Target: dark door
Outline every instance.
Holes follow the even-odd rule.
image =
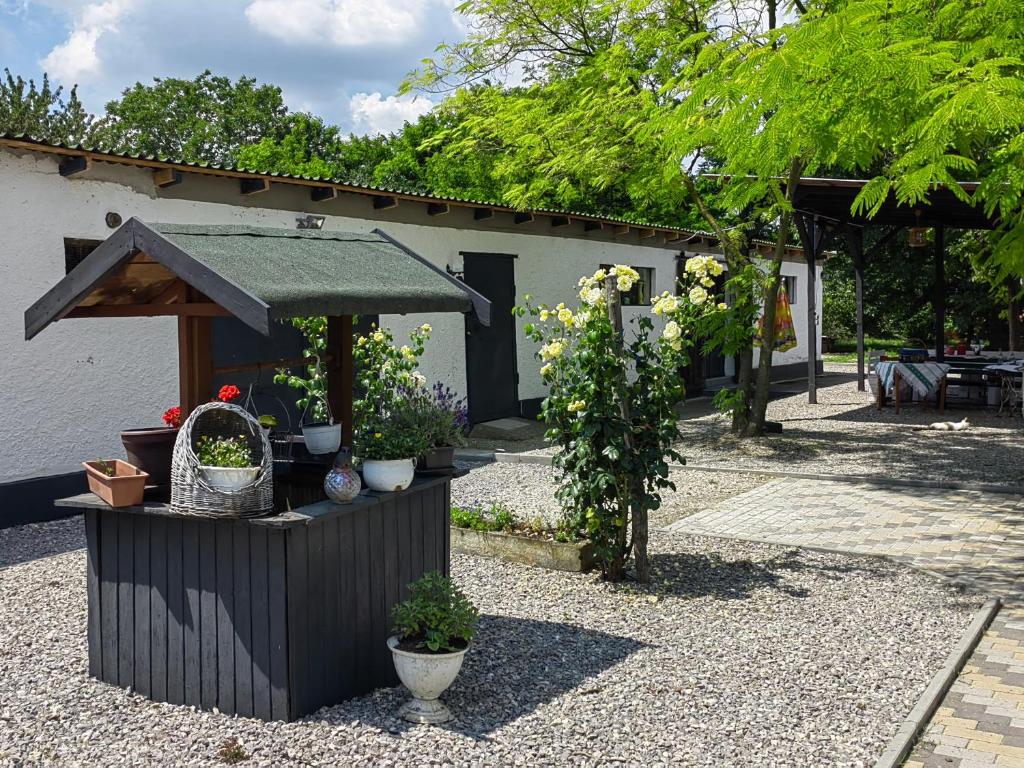
[[[520,415],[515,335],[515,320],[511,313],[516,301],[514,275],[515,257],[510,255],[465,253],[464,257],[464,282],[491,301],[491,326],[483,326],[471,314],[466,317],[466,334],[467,382],[470,419],[473,424],[500,418]]]

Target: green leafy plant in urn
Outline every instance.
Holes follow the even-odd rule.
[[[349,448],[342,448],[335,457],[332,468],[325,477],[324,484],[324,492],[331,501],[337,503],[350,503],[359,493],[362,486],[361,478],[351,465],[352,456]]]

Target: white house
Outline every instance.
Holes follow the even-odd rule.
[[[603,265],[622,263],[638,268],[644,278],[636,300],[674,288],[681,260],[695,252],[716,253],[716,240],[708,234],[560,211],[519,212],[496,205],[298,178],[267,175],[43,144],[23,137],[0,136],[0,394],[0,526],[14,522],[80,481],[75,469],[82,459],[121,454],[118,433],[125,428],[158,424],[163,410],[178,400],[176,319],[172,317],[62,321],[29,343],[24,338],[24,310],[59,280],[99,242],[132,216],[146,222],[190,224],[239,224],[294,228],[299,215],[323,216],[325,230],[365,232],[378,228],[491,299],[493,323],[488,329],[458,315],[383,316],[378,320],[401,336],[423,321],[433,325],[433,338],[423,360],[423,373],[468,396],[474,421],[535,412],[544,393],[533,348],[509,310],[526,294],[544,304],[575,299],[577,279]],[[797,318],[803,318],[807,271],[800,248],[788,251],[783,267]],[[776,379],[807,375],[806,321],[797,320],[798,347],[776,357]],[[710,386],[727,382],[732,373],[732,360],[705,360],[700,362]],[[222,354],[229,356],[246,342],[229,334],[220,340]],[[648,313],[646,306],[631,306],[627,313]]]

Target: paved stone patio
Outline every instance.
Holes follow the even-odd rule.
[[[944,700],[906,764],[906,768],[974,768],[978,766],[1024,766],[1024,514],[1024,497],[971,491],[951,491],[794,479],[772,481],[669,526],[683,532],[889,556],[948,578],[970,590],[1000,597],[1005,604]]]

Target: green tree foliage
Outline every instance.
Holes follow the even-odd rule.
[[[89,134],[93,120],[93,116],[87,113],[77,96],[77,86],[71,88],[65,101],[62,87],[53,88],[46,73],[39,86],[31,79],[27,81],[20,76],[15,76],[5,67],[4,77],[0,84],[0,132],[26,135],[48,142],[75,145],[83,142]]]
[[[208,69],[192,80],[155,78],[152,85],[137,83],[123,92],[121,98],[107,103],[105,116],[95,126],[94,140],[99,144],[114,150],[196,162],[219,164],[234,164],[239,147],[258,142],[267,137],[282,138],[289,129],[288,111],[283,102],[280,88],[272,85],[259,85],[254,78],[240,77],[237,81],[213,75]]]

